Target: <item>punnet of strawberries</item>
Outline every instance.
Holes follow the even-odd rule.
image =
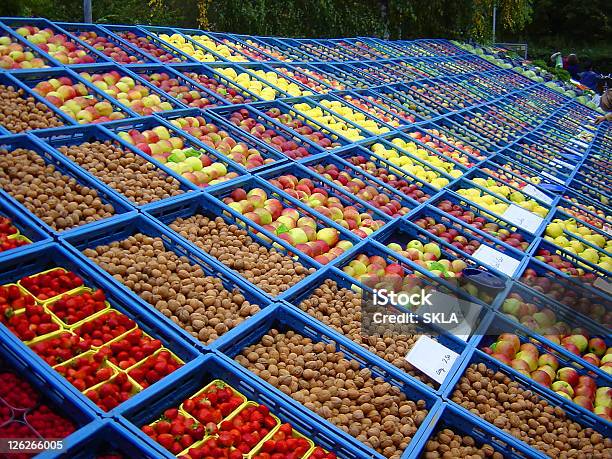
[[[62,332],[57,336],[53,336],[49,338],[30,345],[30,348],[50,366],[54,366],[63,363],[72,358],[89,350],[90,346],[78,336],[67,332]]]
[[[219,442],[223,443],[231,441],[232,445],[244,454],[249,453],[277,424],[276,418],[272,417],[267,407],[263,405],[250,405],[245,407],[230,420],[223,421],[219,428]]]
[[[8,319],[4,322],[8,328],[10,330],[23,341],[29,341],[39,336],[43,336],[59,330],[60,326],[52,321],[51,315],[45,311],[42,305],[34,304],[27,304],[24,312],[16,313],[6,311],[5,318],[8,314]]]
[[[231,440],[227,441],[217,437],[212,437],[198,446],[190,449],[184,454],[180,456],[180,458],[189,459],[207,459],[211,458],[218,459],[242,459],[243,455],[242,452],[234,447]]]
[[[105,358],[97,353],[92,355],[78,357],[66,364],[56,367],[56,371],[67,379],[78,391],[83,391],[100,383],[108,380],[115,374],[109,366],[105,366]]]
[[[240,397],[226,384],[221,382],[217,382],[209,387],[202,393],[185,401],[182,406],[184,410],[201,422],[205,424],[211,422],[218,424],[226,417],[242,404],[244,400]]]
[[[48,309],[52,312],[63,322],[68,325],[74,324],[106,308],[106,296],[102,290],[97,290],[93,292],[85,291],[78,294],[70,295],[64,295],[59,299],[47,305]]]
[[[151,424],[142,427],[141,429],[144,433],[157,442],[173,454],[177,454],[204,438],[207,433],[206,428],[200,423],[191,418],[180,413],[176,407],[165,411],[159,420]]]
[[[135,389],[133,384],[125,373],[120,373],[114,377],[101,385],[87,391],[85,394],[89,399],[104,411],[109,411],[131,398]]]
[[[303,457],[306,452],[310,449],[310,444],[305,438],[296,436],[292,426],[288,423],[283,423],[270,439],[266,440],[262,445],[257,454],[253,456],[253,459],[299,459]]]
[[[49,299],[78,287],[83,286],[83,281],[79,276],[72,272],[57,268],[46,273],[23,277],[19,283],[37,298],[42,301]]]
[[[101,346],[135,327],[135,322],[126,315],[114,310],[110,311],[88,321],[77,327],[73,332],[82,338],[92,346],[97,347]]]
[[[160,340],[151,338],[144,333],[142,329],[138,328],[128,333],[125,337],[104,346],[100,349],[99,353],[103,354],[110,362],[124,370],[129,368],[149,356],[153,354],[163,346]]]
[[[19,247],[24,246],[29,244],[28,240],[21,238],[10,238],[7,236],[0,234],[0,252],[7,251]]]
[[[158,353],[149,357],[143,362],[135,368],[129,371],[128,375],[144,388],[148,387],[176,370],[183,365],[172,355],[171,351],[163,350]]]

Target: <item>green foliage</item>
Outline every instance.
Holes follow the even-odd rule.
[[[568,81],[571,79],[571,75],[565,70],[561,68],[554,67],[550,67],[544,60],[538,59],[532,61],[532,64],[545,70],[552,74],[554,76],[563,81]]]

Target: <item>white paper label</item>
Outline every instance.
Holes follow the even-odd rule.
[[[558,178],[544,171],[542,173],[543,177],[544,176],[555,182],[560,183],[558,184],[562,184],[565,182]]]
[[[497,250],[486,245],[482,244],[472,255],[472,257],[486,265],[490,266],[509,276],[513,276],[520,263],[519,261]]]
[[[593,286],[594,286],[602,290],[608,294],[612,295],[612,284],[607,281],[603,278],[599,277],[593,282]]]
[[[539,228],[543,221],[541,217],[514,204],[511,204],[502,215],[504,219],[520,228],[525,230],[535,235],[536,230]]]
[[[581,153],[573,149],[566,147],[563,148],[570,153],[581,157],[582,156],[584,155],[584,152]]]
[[[537,188],[531,184],[527,184],[521,191],[528,195],[541,201],[548,205],[552,204],[553,199]]]
[[[575,166],[566,162],[556,159],[553,160],[553,161],[560,165],[569,169],[573,169]]]
[[[426,335],[422,335],[415,344],[405,358],[408,362],[439,383],[442,384],[449,373],[451,368],[459,355]]]

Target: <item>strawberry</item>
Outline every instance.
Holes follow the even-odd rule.
[[[14,238],[10,239],[8,236],[0,234],[0,252],[4,252],[9,250],[23,246],[30,244],[28,241],[20,238]]]

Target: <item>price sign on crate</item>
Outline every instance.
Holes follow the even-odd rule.
[[[552,204],[553,201],[554,200],[547,195],[531,184],[527,184],[521,191],[530,196],[543,202],[548,205]]]
[[[544,220],[539,216],[522,208],[515,204],[511,204],[502,215],[503,218],[517,226],[535,235],[535,233]]]
[[[499,251],[484,244],[482,244],[472,255],[472,257],[481,262],[496,269],[501,272],[509,276],[513,276],[520,263],[519,261]]]
[[[569,169],[573,169],[574,167],[575,166],[571,164],[560,160],[558,159],[553,159],[554,162],[560,165]]]
[[[415,344],[406,357],[407,361],[427,375],[439,383],[442,384],[459,355],[426,335],[422,335]]]
[[[565,182],[563,181],[558,178],[547,172],[543,171],[542,174],[544,176],[557,183],[562,184]]]

